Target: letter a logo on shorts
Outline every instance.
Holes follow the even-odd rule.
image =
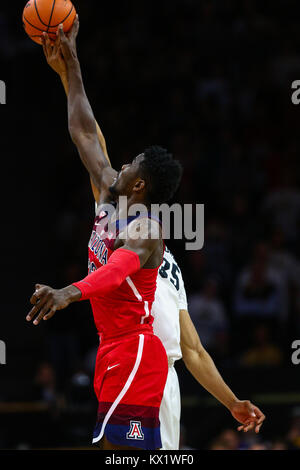
[[[144,435],[141,428],[141,422],[139,421],[130,421],[130,430],[126,435],[126,437],[127,439],[144,440]]]

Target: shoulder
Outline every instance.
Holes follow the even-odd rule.
[[[139,217],[128,224],[128,238],[135,240],[141,239],[142,240],[160,240],[162,237],[161,227],[159,223],[155,220],[145,217]]]

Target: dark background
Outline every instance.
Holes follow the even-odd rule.
[[[189,300],[189,309],[201,339],[228,384],[241,399],[250,399],[266,413],[267,419],[259,437],[236,435],[236,424],[228,411],[209,396],[186,371],[181,360],[177,366],[182,394],[182,445],[198,449],[300,449],[300,419],[299,366],[291,364],[292,342],[300,337],[300,274],[299,249],[300,191],[299,136],[300,108],[291,102],[291,83],[300,78],[300,21],[298,1],[261,2],[248,0],[205,1],[195,0],[107,2],[75,0],[81,23],[78,48],[87,93],[98,121],[106,138],[110,158],[117,169],[153,143],[166,146],[184,166],[183,181],[174,201],[182,203],[205,203],[205,245],[199,252],[185,251],[184,241],[168,242],[183,272]],[[7,344],[7,365],[0,365],[0,447],[8,449],[89,446],[96,408],[92,387],[93,365],[97,336],[88,302],[74,305],[46,324],[36,327],[24,321],[36,281],[60,288],[87,275],[87,246],[93,222],[94,205],[88,177],[68,134],[66,100],[59,78],[46,64],[41,47],[32,42],[23,31],[21,17],[25,1],[0,2],[0,78],[7,84],[7,104],[0,107],[1,131],[1,169],[2,273],[0,337]]]

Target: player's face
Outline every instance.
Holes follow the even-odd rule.
[[[141,154],[134,158],[132,162],[128,164],[124,164],[118,174],[113,183],[110,187],[111,192],[116,195],[124,195],[129,197],[133,193],[134,187],[142,181],[139,175],[139,169],[140,163],[143,159],[145,155]]]

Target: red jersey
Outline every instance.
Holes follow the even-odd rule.
[[[108,294],[100,295],[90,299],[95,323],[100,339],[105,339],[134,332],[152,331],[153,316],[151,314],[151,310],[155,295],[157,276],[159,267],[152,269],[142,268],[124,281],[118,288]],[[99,214],[96,216],[91,237],[88,245],[89,257],[89,274],[107,263],[108,260],[114,250],[114,244],[121,227],[124,228],[133,220],[139,216],[131,217],[116,222],[116,235],[108,236],[108,213],[100,208]]]

